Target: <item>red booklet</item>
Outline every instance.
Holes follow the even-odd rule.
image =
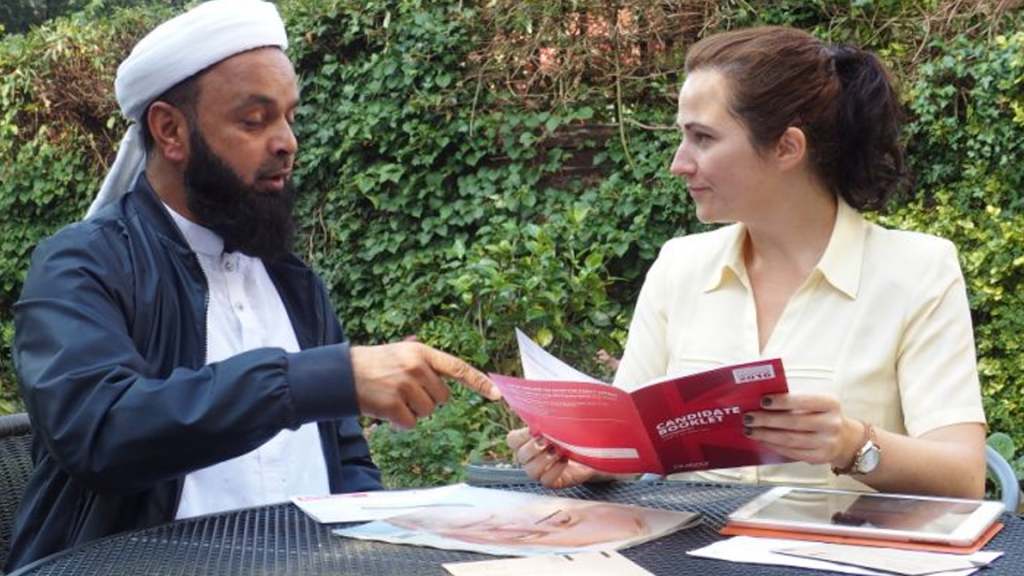
[[[785,462],[789,460],[744,435],[743,414],[760,409],[760,399],[764,394],[786,392],[788,388],[781,359],[773,359],[728,366],[694,374],[658,380],[628,392],[596,380],[574,370],[552,356],[520,332],[520,350],[526,379],[490,374],[510,407],[537,434],[542,435],[572,459],[602,471],[613,473],[651,472],[660,474]]]

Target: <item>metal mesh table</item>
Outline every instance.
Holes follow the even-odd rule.
[[[446,575],[441,563],[494,558],[477,554],[355,540],[332,535],[331,530],[339,525],[319,525],[290,503],[195,518],[95,541],[26,566],[15,574],[50,575],[102,574],[107,576],[174,575],[304,575],[417,576]],[[703,524],[626,550],[621,553],[656,574],[676,574],[706,571],[717,574],[785,576],[794,573],[794,568],[736,564],[687,556],[686,552],[723,538],[717,534],[727,514],[765,489],[761,487],[654,482],[641,482],[583,486],[555,492],[530,484],[500,485],[492,487],[594,500],[607,500],[658,508],[701,512]],[[1024,519],[1006,514],[1005,527],[988,548],[1005,551],[1006,555],[985,571],[988,576],[1024,575]]]

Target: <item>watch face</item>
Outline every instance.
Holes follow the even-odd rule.
[[[863,449],[857,460],[856,468],[859,473],[868,473],[874,470],[878,465],[880,461],[880,449],[874,443],[869,442]]]

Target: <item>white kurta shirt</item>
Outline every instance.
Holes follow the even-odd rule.
[[[191,248],[195,252],[206,277],[209,289],[207,316],[207,363],[213,363],[246,351],[262,347],[278,347],[290,352],[297,352],[299,347],[286,310],[261,260],[238,253],[224,254],[222,240],[217,234],[182,217],[168,207],[170,213]],[[181,500],[176,515],[179,519],[226,510],[282,502],[297,494],[325,494],[329,492],[328,476],[316,423],[309,423],[294,431],[284,430],[257,449],[238,457],[191,473],[186,476]]]

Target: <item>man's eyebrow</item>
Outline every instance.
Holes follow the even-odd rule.
[[[278,100],[269,96],[261,94],[249,94],[240,100],[235,107],[237,109],[243,109],[252,106],[269,107],[273,108],[278,106]],[[289,102],[286,108],[291,109],[299,106],[299,99],[297,98],[293,101]]]
[[[268,96],[259,94],[249,94],[238,100],[236,107],[239,108],[243,108],[254,105],[263,106],[271,106],[275,105],[275,100]]]

